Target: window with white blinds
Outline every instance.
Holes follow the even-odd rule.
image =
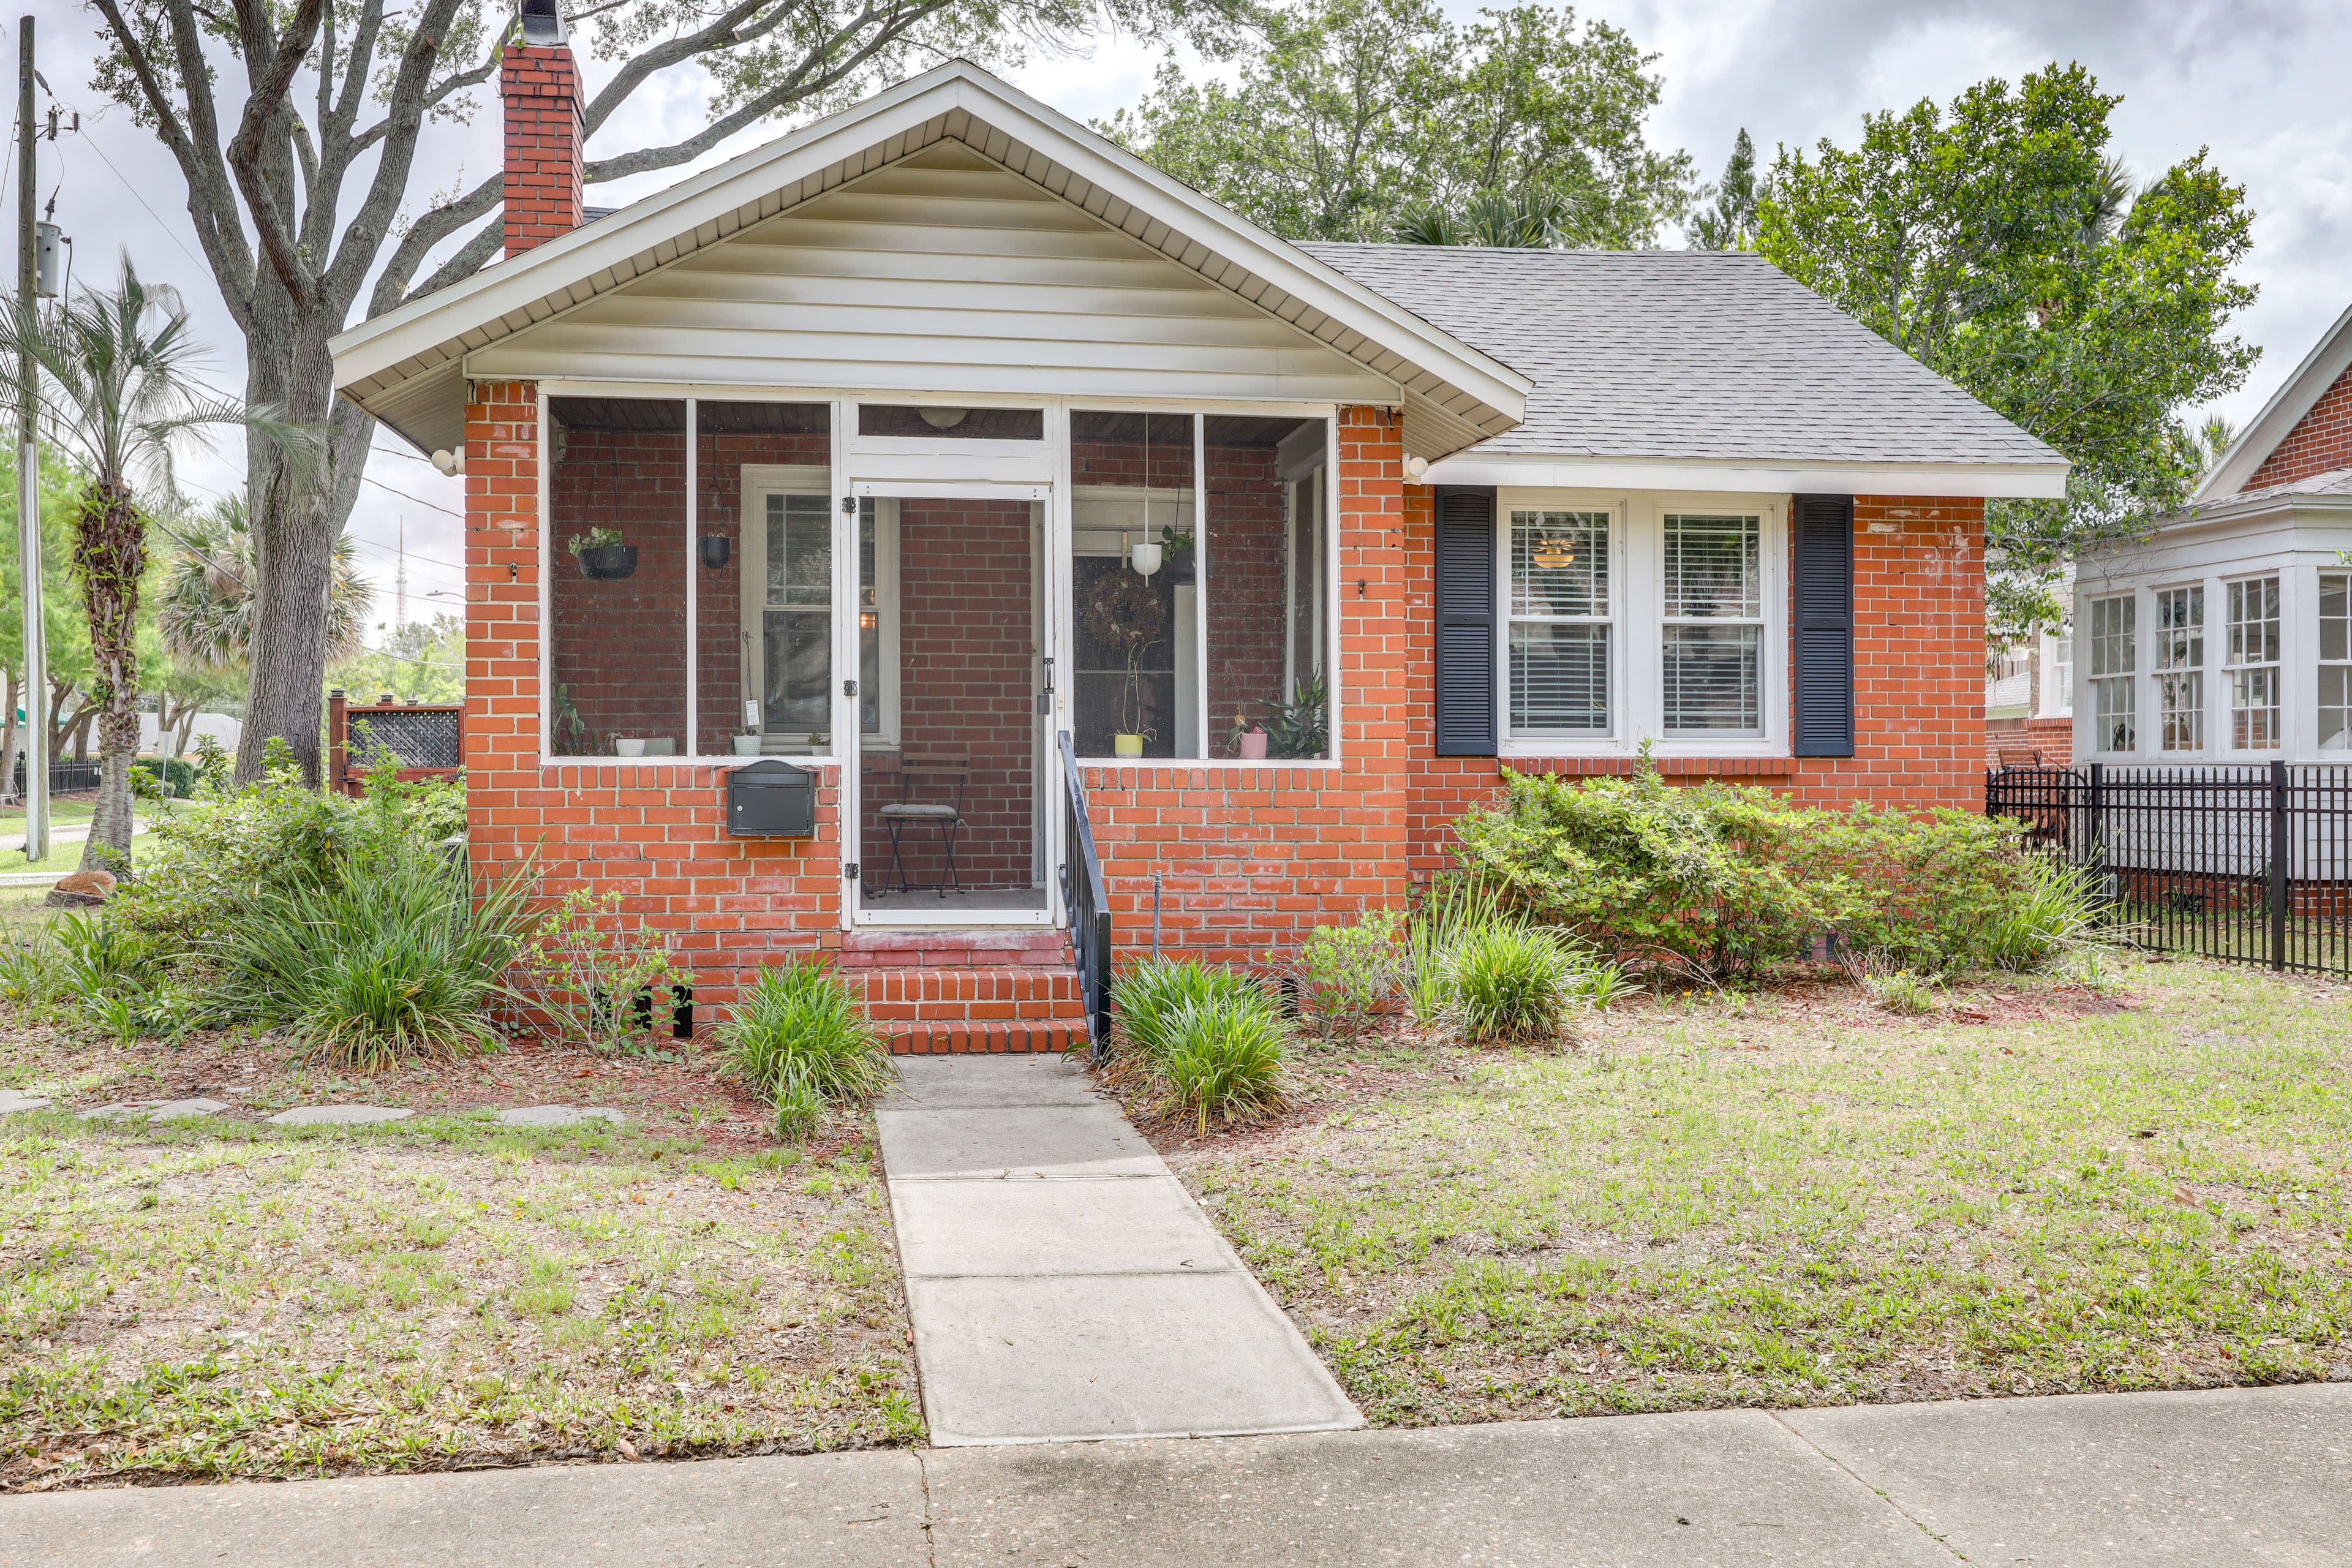
[[[1612,616],[1611,571],[1612,516],[1606,510],[1514,510],[1510,512],[1508,659],[1510,730],[1517,734],[1595,736],[1612,732]]]
[[[1662,718],[1665,734],[1756,735],[1762,733],[1760,660],[1764,610],[1760,516],[1669,512],[1663,519]]]

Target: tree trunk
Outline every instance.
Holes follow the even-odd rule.
[[[117,478],[91,481],[76,521],[75,565],[89,619],[100,752],[100,782],[79,868],[129,875],[131,840],[134,828],[130,775],[139,740],[139,681],[135,642],[139,582],[144,567],[143,520],[128,488]]]
[[[321,707],[326,667],[326,632],[334,546],[355,504],[374,422],[333,395],[331,361],[325,345],[336,324],[300,309],[265,270],[248,338],[248,403],[282,410],[285,419],[327,432],[324,454],[293,459],[266,440],[247,441],[248,495],[255,556],[255,595],[246,716],[237,751],[236,779],[242,785],[262,777],[269,742],[282,740],[308,782],[317,784],[320,772]]]

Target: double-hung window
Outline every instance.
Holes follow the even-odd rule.
[[[2073,709],[2074,641],[2070,627],[2045,638],[2043,646],[2048,659],[2040,700],[2041,711],[2045,715],[2069,715]]]
[[[2227,652],[2232,749],[2243,751],[2273,751],[2282,746],[2279,665],[2281,646],[2280,579],[2274,576],[2228,584]]]
[[[1510,729],[1517,734],[1600,737],[1613,731],[1612,679],[1612,515],[1609,511],[1517,509],[1510,513],[1508,663]]]
[[[2318,618],[2317,731],[2319,748],[2330,751],[2352,750],[2352,574],[2324,573],[2319,575]]]
[[[2089,682],[2095,724],[2095,749],[2105,752],[2129,753],[2137,749],[2136,652],[2137,596],[2126,595],[2092,600],[2089,605]]]
[[[2154,595],[2157,625],[2154,654],[2159,728],[2158,749],[2168,752],[2198,752],[2203,750],[2204,588],[2200,585],[2158,590]]]
[[[1668,513],[1663,517],[1662,718],[1666,735],[1760,735],[1763,731],[1761,658],[1764,609],[1761,518],[1753,514]]]

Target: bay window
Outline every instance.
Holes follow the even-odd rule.
[[[2157,628],[2154,659],[2159,724],[2159,749],[2168,752],[2199,752],[2204,745],[2202,694],[2204,593],[2202,585],[2158,590],[2156,594]]]
[[[2321,750],[2338,751],[2352,749],[2352,574],[2324,573],[2319,575],[2318,613],[2317,723],[2318,744]]]
[[[2095,718],[2094,748],[2104,752],[2129,753],[2137,750],[2137,599],[2130,594],[2091,600],[2089,606],[2089,684]]]
[[[2280,580],[2273,576],[2228,584],[2228,673],[2231,701],[2231,747],[2243,751],[2273,751],[2282,746],[2279,663],[2281,645]]]

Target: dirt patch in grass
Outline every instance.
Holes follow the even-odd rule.
[[[2024,981],[1955,987],[1935,1015],[1897,1018],[1847,984],[1815,976],[1762,994],[1638,1002],[1589,1020],[1560,1052],[1468,1052],[1406,1029],[1359,1047],[1308,1046],[1299,1052],[1297,1105],[1278,1122],[1199,1137],[1162,1124],[1152,1138],[1375,1422],[1406,1425],[1738,1405],[1777,1405],[2352,1378],[2352,987],[2178,961],[2125,965],[2117,992]]]
[[[341,1077],[306,1066],[282,1043],[227,1034],[120,1049],[31,1029],[0,1036],[0,1083],[58,1097],[63,1107],[205,1094],[238,1107],[222,1117],[152,1128],[92,1126],[62,1109],[0,1120],[0,1489],[828,1449],[915,1441],[920,1430],[906,1323],[869,1123],[845,1116],[813,1145],[787,1150],[699,1047],[657,1062],[534,1047],[407,1074]],[[358,1128],[274,1129],[260,1119],[282,1105],[362,1101],[416,1109],[413,1121]],[[625,1125],[533,1131],[496,1126],[487,1108],[544,1103],[613,1105],[633,1119]]]

